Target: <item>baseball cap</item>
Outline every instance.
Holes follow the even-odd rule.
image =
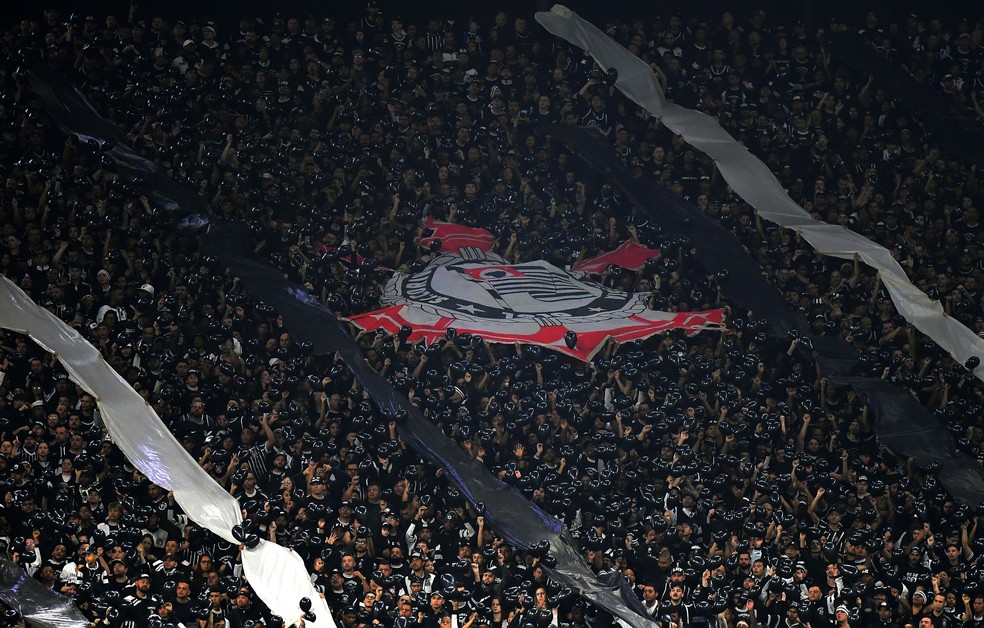
[[[146,283],[140,286],[140,290],[147,292],[152,296],[156,295],[155,294],[155,288],[151,285],[152,284]]]

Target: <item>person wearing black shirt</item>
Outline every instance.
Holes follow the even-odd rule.
[[[589,97],[589,109],[581,116],[581,124],[584,126],[594,127],[603,134],[607,135],[611,129],[612,123],[605,109],[603,96],[596,94]]]
[[[683,584],[675,583],[670,586],[667,599],[660,607],[659,612],[660,616],[678,614],[679,620],[681,626],[690,626],[690,618],[693,611],[693,606],[684,602],[685,593]]]
[[[186,580],[188,577],[188,571],[186,567],[182,566],[180,559],[175,553],[166,553],[162,560],[154,563],[153,568],[154,581],[155,585],[154,589],[155,593],[159,593],[163,591],[163,583],[170,581]]]
[[[385,35],[383,27],[384,22],[379,3],[375,0],[370,0],[367,4],[367,14],[361,21],[358,28],[365,34],[365,40],[369,45],[379,43],[379,39]]]
[[[227,611],[227,615],[230,621],[230,625],[244,625],[246,621],[256,622],[262,618],[262,612],[258,605],[253,604],[252,593],[249,589],[242,588],[234,602]]]
[[[326,601],[331,608],[340,608],[343,604],[343,600],[346,594],[344,585],[345,580],[340,569],[333,569],[328,576],[328,583],[324,591]]]
[[[962,619],[964,623],[964,628],[979,628],[984,627],[984,594],[977,594],[972,597],[966,594],[962,597],[966,608]]]
[[[175,597],[172,603],[172,613],[176,622],[182,623],[186,626],[191,626],[195,623],[196,617],[190,584],[187,580],[179,580],[176,585],[174,593]]]
[[[899,578],[908,588],[913,589],[917,586],[921,585],[927,589],[930,584],[930,578],[931,572],[922,562],[923,556],[921,551],[918,547],[914,547],[909,550],[905,565],[900,565],[899,572]]]
[[[899,628],[900,625],[895,618],[892,607],[887,601],[882,601],[875,604],[874,612],[875,616],[872,621],[867,624],[865,628]]]
[[[151,595],[152,578],[148,573],[144,572],[138,575],[133,585],[124,590],[123,604],[120,613],[123,619],[122,628],[142,628],[147,625],[149,619],[156,609],[158,600]]]

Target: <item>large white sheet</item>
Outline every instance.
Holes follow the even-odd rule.
[[[136,468],[158,485],[173,492],[177,502],[193,521],[232,543],[237,543],[231,531],[242,519],[238,502],[209,476],[176,440],[153,410],[102,357],[100,353],[77,332],[45,309],[39,307],[18,287],[5,277],[0,277],[0,327],[26,334],[46,350],[56,355],[72,379],[95,396],[110,437]],[[325,601],[313,587],[302,560],[297,554],[274,543],[262,541],[256,548],[241,552],[245,576],[262,601],[289,624],[296,623],[301,615],[298,603],[302,597],[309,597],[317,620],[306,625],[324,628],[336,628]]]
[[[668,128],[711,157],[730,186],[764,218],[798,232],[820,253],[850,260],[857,253],[863,262],[877,269],[884,285],[901,315],[962,363],[972,356],[984,357],[984,339],[945,313],[940,303],[931,299],[910,281],[901,267],[885,248],[846,228],[816,221],[790,198],[767,166],[731,137],[712,117],[666,101],[655,75],[646,64],[593,25],[562,5],[555,5],[550,12],[536,13],[536,20],[552,33],[588,51],[602,68],[618,70],[616,86],[632,100],[660,119]],[[984,362],[973,371],[976,376],[984,381]]]

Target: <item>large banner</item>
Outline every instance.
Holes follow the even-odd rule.
[[[396,273],[388,283],[382,297],[384,308],[349,318],[355,325],[368,330],[382,329],[397,334],[405,324],[413,330],[408,340],[431,342],[443,337],[451,327],[457,332],[478,335],[488,342],[536,344],[589,361],[609,338],[622,342],[646,338],[671,329],[682,329],[693,333],[707,329],[722,329],[724,313],[720,309],[701,312],[665,312],[647,308],[648,293],[633,293],[614,290],[542,261],[511,265],[498,255],[473,253],[469,258],[447,253],[437,257],[421,272],[410,274]]]

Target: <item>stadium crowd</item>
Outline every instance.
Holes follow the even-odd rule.
[[[256,251],[343,316],[376,308],[389,268],[422,269],[432,253],[413,244],[424,215],[494,232],[498,251],[511,262],[545,259],[563,267],[632,239],[663,250],[660,260],[637,272],[611,268],[596,279],[619,289],[652,292],[652,307],[671,312],[729,306],[729,332],[663,336],[606,349],[589,365],[534,347],[491,344],[463,335],[423,350],[396,336],[351,330],[370,363],[475,458],[569,526],[593,571],[627,577],[644,607],[661,626],[984,627],[979,511],[955,502],[932,473],[877,442],[871,412],[854,393],[828,385],[796,338],[769,337],[766,322],[728,302],[683,241],[664,238],[613,187],[534,125],[545,122],[592,126],[604,135],[636,177],[652,177],[729,228],[744,243],[790,306],[806,314],[815,333],[840,335],[860,351],[863,371],[908,391],[950,428],[960,449],[984,461],[983,388],[965,369],[899,317],[874,271],[818,255],[794,234],[763,222],[728,188],[711,162],[619,94],[587,54],[547,34],[527,15],[495,13],[454,21],[425,14],[398,16],[371,0],[360,21],[337,23],[331,15],[242,17],[236,24],[167,20],[135,9],[127,16],[45,14],[4,30],[0,271],[89,340],[152,406],[203,468],[234,495],[265,537],[299,551],[342,628],[603,628],[615,620],[550,578],[535,551],[505,543],[443,475],[403,444],[341,364],[293,338],[289,321],[259,302],[149,199],[143,183],[121,177],[98,145],[62,134],[31,92],[24,59],[36,56],[73,79],[95,108],[122,129],[138,152],[206,198],[215,220],[248,222]],[[714,116],[773,170],[795,200],[822,221],[846,226],[889,248],[917,284],[972,330],[984,333],[977,169],[951,158],[874,76],[859,75],[827,54],[827,36],[843,28],[859,34],[928,88],[984,119],[984,25],[972,18],[949,24],[928,14],[892,17],[871,13],[860,23],[777,24],[761,11],[714,16],[614,17],[603,28],[650,64],[671,99]],[[242,577],[238,549],[189,522],[169,494],[134,470],[106,436],[94,397],[72,383],[59,363],[22,335],[1,333],[0,533],[8,556],[51,590],[70,596],[96,626],[229,628],[278,624]]]

